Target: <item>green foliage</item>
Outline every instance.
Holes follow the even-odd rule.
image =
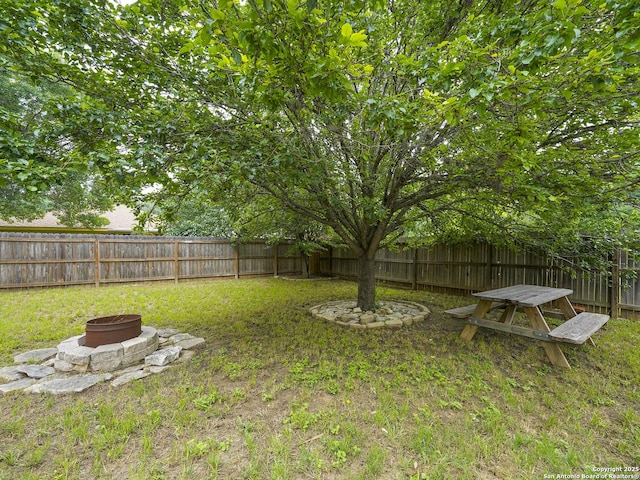
[[[166,235],[175,236],[200,236],[209,237],[232,238],[236,237],[227,214],[224,209],[217,205],[199,204],[191,201],[182,202],[170,211],[166,210],[160,216],[164,223],[161,226],[161,232]]]
[[[294,224],[284,221],[288,233],[300,231],[300,220],[323,225],[361,258],[364,300],[372,306],[371,276],[365,275],[379,247],[408,237],[416,241],[477,236],[540,243],[562,251],[579,245],[582,235],[625,241],[635,235],[638,173],[638,36],[640,18],[637,2],[606,0],[424,2],[413,0],[361,2],[269,0],[170,3],[152,0],[127,5],[82,1],[2,0],[7,14],[0,22],[2,64],[29,79],[45,79],[74,86],[50,113],[63,138],[72,139],[72,151],[64,154],[73,169],[89,164],[127,191],[131,204],[150,196],[161,205],[194,194],[215,205],[244,189],[247,211],[268,212],[269,222],[259,225],[271,234],[283,208],[295,215]],[[26,189],[43,190],[45,174],[57,179],[40,144],[13,134],[3,170]],[[263,194],[271,198],[264,210]]]
[[[71,90],[67,87],[49,82],[33,84],[23,77],[1,70],[2,58],[0,58],[0,90],[4,91],[0,103],[0,183],[0,219],[33,219],[42,217],[47,212],[54,212],[61,223],[68,226],[96,227],[108,223],[99,214],[110,209],[114,204],[106,186],[97,172],[88,172],[83,162],[78,163],[72,141],[64,135],[62,126],[56,115]]]

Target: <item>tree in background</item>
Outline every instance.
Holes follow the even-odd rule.
[[[258,239],[272,245],[287,243],[291,245],[289,253],[295,253],[302,257],[306,267],[305,271],[310,275],[308,260],[312,253],[325,249],[332,242],[332,238],[326,228],[322,225],[296,215],[282,206],[274,203],[271,197],[264,195],[242,193],[237,188],[233,195],[229,195],[223,206],[221,201],[212,203],[206,191],[201,196],[192,191],[190,196],[184,199],[172,198],[173,201],[162,201],[162,210],[155,206],[148,208],[149,215],[161,234],[173,236],[203,236],[224,238],[239,242]]]
[[[374,258],[378,249],[404,238],[479,235],[510,241],[533,239],[549,247],[575,244],[583,233],[622,240],[621,232],[636,233],[635,195],[638,178],[638,60],[640,8],[635,1],[525,0],[403,1],[263,0],[209,2],[142,0],[127,6],[91,1],[2,0],[7,16],[0,21],[0,54],[7,56],[11,68],[31,78],[43,78],[73,86],[75,93],[57,113],[67,133],[108,179],[125,187],[129,201],[141,201],[149,193],[165,201],[199,191],[220,199],[225,182],[248,183],[293,214],[329,228],[359,259],[358,304],[367,311],[375,302]],[[12,179],[41,168],[39,157],[28,165],[15,163],[11,152],[3,158]]]
[[[13,74],[6,69],[6,59],[0,58],[0,168],[0,218],[7,220],[31,220],[42,217],[48,212],[53,212],[61,223],[68,226],[99,227],[109,222],[99,214],[113,208],[113,200],[97,171],[90,171],[88,159],[72,160],[78,154],[55,113],[72,93],[69,87],[44,80],[36,85],[23,76]]]

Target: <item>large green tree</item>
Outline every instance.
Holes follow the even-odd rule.
[[[73,86],[78,95],[70,98],[59,111],[73,140],[103,173],[125,186],[132,200],[151,192],[158,199],[171,199],[197,190],[221,199],[227,181],[248,182],[296,215],[328,226],[359,258],[358,304],[366,310],[374,305],[376,250],[420,229],[423,236],[472,228],[502,239],[549,238],[572,240],[594,228],[600,236],[620,235],[633,219],[634,192],[638,177],[638,48],[640,44],[640,7],[633,0],[482,0],[439,1],[401,0],[313,0],[183,1],[143,0],[124,6],[98,0],[0,0],[6,17],[0,20],[0,54],[7,57],[9,68],[33,79],[45,78]],[[11,152],[3,158],[5,172],[14,178],[38,166],[15,163]]]

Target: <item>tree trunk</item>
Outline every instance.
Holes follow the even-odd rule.
[[[359,259],[358,294],[357,305],[364,311],[368,311],[373,309],[375,301],[375,258],[370,258],[366,255],[362,255]]]

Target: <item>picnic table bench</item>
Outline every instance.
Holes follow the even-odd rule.
[[[608,315],[585,312],[577,314],[568,298],[574,291],[567,289],[562,289],[529,285],[517,285],[509,287],[472,294],[479,299],[478,303],[444,311],[457,318],[468,318],[468,323],[461,333],[461,338],[468,342],[472,340],[479,327],[489,328],[530,338],[541,341],[549,359],[554,365],[569,368],[569,364],[558,343],[583,344],[588,341],[595,346],[591,336],[596,332],[610,319]],[[556,302],[566,322],[551,330],[548,326],[540,306],[553,301]],[[512,325],[517,309],[523,310],[533,328]],[[486,318],[488,312],[497,309],[505,309],[498,321]]]

